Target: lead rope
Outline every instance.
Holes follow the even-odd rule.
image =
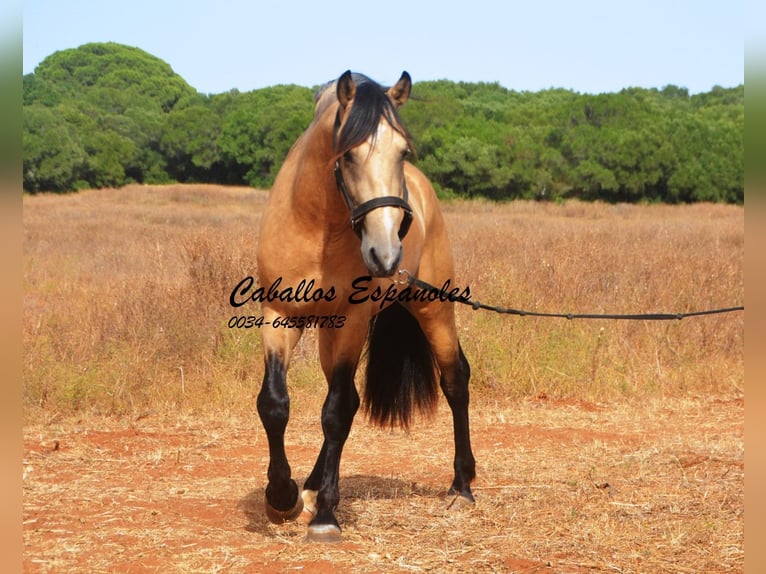
[[[680,320],[686,317],[727,313],[737,311],[744,311],[744,306],[739,306],[709,310],[680,313],[621,314],[597,314],[549,313],[529,311],[505,307],[488,305],[477,301],[473,301],[465,297],[444,293],[445,297],[450,301],[464,304],[470,306],[475,310],[482,309],[502,314],[526,316],[564,318],[569,320],[576,319],[604,319],[627,320],[652,320],[656,321],[669,320]],[[430,292],[441,292],[438,288],[416,277],[403,268],[397,272],[400,278],[392,281],[398,284],[408,284]]]

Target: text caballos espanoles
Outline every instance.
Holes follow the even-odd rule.
[[[378,303],[382,309],[386,304],[394,302],[453,302],[457,300],[470,301],[470,288],[453,287],[450,279],[446,280],[440,288],[424,289],[407,285],[403,287],[393,283],[384,288],[379,285],[372,286],[373,276],[358,276],[352,283],[347,299],[350,304],[362,304],[369,301]],[[284,285],[282,277],[277,278],[268,286],[258,286],[253,276],[247,276],[236,285],[230,295],[229,302],[232,307],[240,307],[251,302],[272,302],[276,301],[301,303],[322,302],[334,302],[338,295],[335,286],[317,287],[314,279],[301,279],[296,286]]]

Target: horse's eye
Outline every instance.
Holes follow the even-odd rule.
[[[411,150],[408,146],[402,153],[402,159],[405,159],[411,155]]]

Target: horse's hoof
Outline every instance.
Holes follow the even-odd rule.
[[[462,495],[457,495],[452,498],[448,503],[447,508],[448,510],[453,509],[451,510],[471,509],[475,507],[475,502],[472,497],[470,499]]]
[[[270,522],[277,524],[282,524],[289,521],[295,520],[301,513],[303,509],[303,499],[299,496],[294,507],[288,510],[279,510],[270,505],[267,500],[265,504],[266,510],[266,514]]]
[[[336,543],[342,541],[341,530],[338,526],[330,524],[321,524],[319,525],[311,525],[308,527],[307,540],[311,542],[326,543]]]
[[[447,509],[472,509],[475,505],[475,500],[469,488],[467,488],[459,492],[454,487],[449,489],[448,495],[452,497],[448,503]]]

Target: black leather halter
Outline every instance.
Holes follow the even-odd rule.
[[[398,234],[400,241],[405,237],[412,223],[413,213],[408,203],[408,189],[404,177],[402,183],[402,197],[392,196],[375,197],[356,206],[348,191],[343,176],[339,160],[336,160],[334,170],[337,187],[351,214],[351,229],[361,238],[362,225],[366,215],[375,209],[383,207],[396,207],[402,209],[404,213]],[[335,143],[337,136],[340,125],[340,115],[339,111],[336,115],[333,139]]]

